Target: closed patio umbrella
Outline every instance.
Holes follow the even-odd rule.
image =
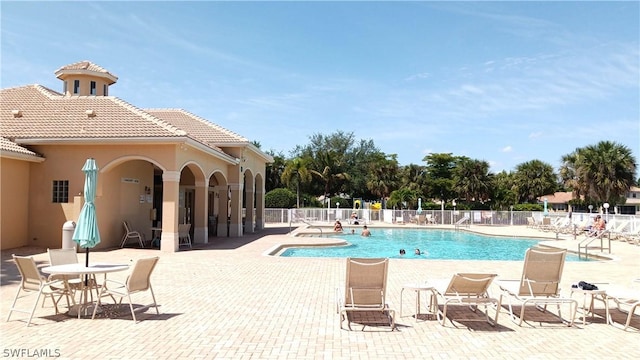
[[[82,170],[85,174],[84,195],[85,201],[80,213],[72,239],[82,247],[86,249],[86,266],[89,266],[89,249],[95,247],[100,241],[100,236],[98,227],[94,201],[95,201],[97,182],[97,175],[98,169],[94,158],[88,158]]]

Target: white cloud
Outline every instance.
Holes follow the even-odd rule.
[[[531,139],[533,139],[538,138],[542,136],[542,132],[532,132],[534,133],[530,133],[528,137]]]
[[[502,152],[510,152],[512,151],[512,147],[509,145],[501,149]]]

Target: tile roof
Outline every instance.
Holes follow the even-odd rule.
[[[54,74],[58,74],[60,72],[72,70],[84,70],[102,73],[108,76],[117,80],[117,76],[116,76],[100,66],[93,63],[87,60],[82,61],[78,62],[72,64],[66,65],[56,70]]]
[[[196,115],[182,109],[145,109],[146,112],[184,130],[189,134],[205,144],[223,146],[226,144],[249,143],[247,139],[233,132]]]
[[[21,154],[34,156],[38,156],[39,155],[34,152],[29,150],[21,146],[16,144],[8,139],[4,138],[5,137],[0,137],[0,151],[4,151],[18,154]]]
[[[12,139],[54,139],[93,138],[98,139],[121,138],[177,138],[187,136],[186,132],[169,123],[155,117],[118,98],[98,96],[65,96],[40,85],[29,85],[20,87],[0,90],[0,136]],[[93,110],[96,116],[88,116],[87,110]],[[13,110],[21,111],[21,116],[14,116]]]

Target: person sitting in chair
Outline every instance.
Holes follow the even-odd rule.
[[[351,214],[350,218],[350,222],[353,224],[357,225],[359,224],[358,217],[357,213],[355,211]]]

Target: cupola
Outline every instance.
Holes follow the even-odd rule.
[[[67,96],[109,96],[109,86],[117,82],[117,77],[101,67],[88,61],[82,61],[76,63],[64,66],[55,71],[56,77],[63,81],[63,93]]]

